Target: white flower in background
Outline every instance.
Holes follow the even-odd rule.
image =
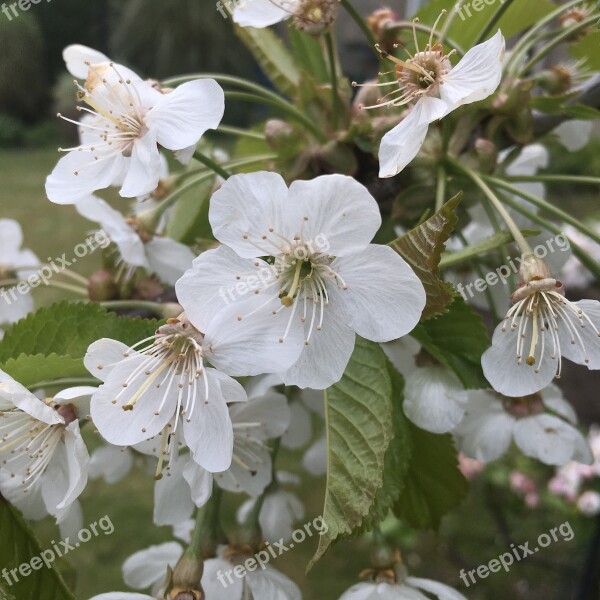
[[[59,523],[69,518],[69,511],[85,487],[88,478],[87,469],[89,456],[80,432],[78,419],[87,417],[89,410],[89,398],[96,388],[80,387],[65,389],[51,398],[42,400],[2,372],[2,382],[0,386],[0,493],[22,511],[27,519],[40,519],[49,514],[54,515]]]
[[[489,462],[498,458],[508,450],[513,440],[519,449],[526,455],[550,465],[563,465],[571,461],[591,464],[592,455],[589,445],[583,436],[576,428],[577,418],[571,405],[563,398],[561,390],[556,385],[550,385],[540,393],[518,398],[502,398],[490,391],[474,391],[469,393],[469,402],[463,421],[454,432],[459,449],[467,456],[483,462]]]
[[[272,481],[272,464],[271,453],[265,442],[269,439],[279,437],[289,425],[290,415],[285,395],[272,392],[263,396],[234,404],[229,407],[234,436],[232,461],[230,467],[226,471],[213,474],[207,471],[194,461],[183,456],[165,469],[165,476],[155,484],[155,501],[154,520],[157,525],[177,525],[191,516],[195,508],[203,506],[211,496],[214,482],[221,488],[234,493],[244,492],[254,497],[259,496]],[[162,447],[162,431],[153,441],[153,447],[145,446],[153,454],[159,456]]]
[[[583,515],[590,517],[600,514],[600,494],[594,491],[588,490],[579,497],[577,501],[577,506]]]
[[[428,600],[431,596],[439,600],[466,600],[463,595],[446,585],[429,579],[410,577],[405,577],[402,583],[396,583],[383,581],[379,582],[366,582],[357,584],[342,594],[338,600]]]
[[[305,516],[304,505],[297,495],[282,488],[282,483],[299,485],[300,481],[298,477],[290,473],[277,472],[277,481],[267,492],[259,516],[259,522],[263,536],[266,541],[275,542],[281,539],[287,541],[291,538],[295,528],[295,524],[303,520]],[[237,513],[237,522],[243,524],[247,519],[255,505],[257,499],[250,499],[240,506]]]
[[[451,370],[435,361],[428,356],[422,357],[420,344],[409,336],[383,345],[382,346],[387,356],[405,379],[403,410],[408,419],[420,428],[435,433],[446,433],[455,428],[463,418],[468,398],[468,393],[458,378]]]
[[[224,113],[224,92],[215,80],[207,79],[186,82],[169,93],[161,93],[149,82],[144,81],[132,71],[121,65],[111,62],[89,63],[85,85],[78,85],[79,99],[85,103],[76,108],[85,115],[79,123],[72,121],[79,127],[82,144],[78,147],[65,150],[68,154],[60,160],[46,182],[46,194],[51,201],[61,204],[75,203],[91,195],[94,191],[119,184],[122,197],[136,197],[145,195],[156,189],[160,178],[160,156],[158,145],[173,151],[186,149],[196,144],[208,129],[216,129]],[[67,55],[67,63],[76,73],[81,74],[81,52],[74,51],[75,58]]]
[[[243,27],[248,27],[263,28],[280,22],[294,15],[304,0],[242,0],[234,3],[233,18],[234,22]]]
[[[3,289],[2,281],[12,279],[24,279],[29,275],[35,272],[40,262],[37,256],[30,250],[21,248],[23,241],[23,233],[20,225],[17,221],[10,219],[0,219],[0,340],[3,336],[2,327],[9,325],[27,316],[34,308],[33,299],[30,293],[21,294],[12,286]]]
[[[183,552],[182,546],[176,542],[168,542],[158,545],[151,546],[128,557],[123,564],[122,568],[123,580],[130,588],[140,590],[151,588],[153,596],[157,595],[167,576],[167,567],[174,569]]]
[[[396,81],[376,84],[381,87],[392,86],[398,88],[387,94],[376,105],[363,108],[373,108],[391,106],[399,107],[414,104],[403,120],[383,137],[379,151],[380,177],[391,177],[401,172],[417,155],[425,139],[431,123],[444,117],[461,106],[483,100],[495,92],[501,81],[505,42],[500,30],[490,39],[470,49],[454,68],[449,58],[454,52],[446,54],[440,42],[433,45],[433,30],[429,42],[423,51],[416,47],[416,53],[405,60],[401,60],[382,51],[382,57],[387,58],[396,64]]]
[[[495,329],[492,340],[492,346],[482,355],[482,364],[485,376],[495,390],[507,396],[523,396],[535,393],[546,387],[555,377],[560,378],[563,357],[594,370],[600,368],[600,302],[596,300],[582,300],[574,303],[566,299],[563,284],[552,277],[545,263],[532,257],[525,259],[521,272],[521,284],[512,297],[513,305],[502,322]]]
[[[584,480],[580,467],[587,466],[575,462],[571,462],[558,468],[556,475],[550,481],[548,485],[550,492],[556,495],[565,497],[569,501],[574,502],[577,498],[581,485]]]
[[[210,472],[224,471],[231,465],[233,446],[233,431],[227,403],[246,401],[246,394],[241,385],[225,373],[235,376],[258,374],[271,367],[275,370],[284,369],[298,355],[286,353],[280,346],[273,332],[258,315],[254,327],[242,326],[237,319],[235,307],[229,307],[215,315],[202,334],[183,314],[160,327],[154,336],[139,342],[131,348],[115,340],[103,339],[91,344],[84,361],[89,371],[104,382],[92,398],[91,411],[95,425],[106,440],[114,445],[131,446],[152,438],[163,431],[158,474],[165,456],[173,460],[179,451],[176,443],[180,427],[186,444],[190,449],[196,462]],[[216,368],[206,367],[207,360]]]
[[[579,260],[576,256],[571,255],[567,261],[562,267],[560,278],[565,287],[573,289],[584,290],[593,284],[596,278]],[[600,262],[600,245],[570,225],[563,225],[562,230],[570,241],[578,245],[596,262]],[[585,224],[590,228],[600,234],[600,224],[596,221],[592,221]]]
[[[562,123],[553,130],[553,134],[557,136],[558,141],[570,152],[575,152],[581,150],[589,143],[594,127],[594,121],[590,120],[569,120]]]
[[[255,318],[253,305],[256,298],[276,316],[285,320],[277,335],[283,352],[289,342],[287,338],[300,332],[305,345],[299,360],[282,375],[286,385],[324,389],[341,378],[354,347],[355,334],[374,341],[388,341],[405,335],[417,325],[425,304],[425,292],[420,281],[406,262],[389,247],[369,243],[381,225],[381,218],[376,201],[363,186],[351,178],[339,175],[322,176],[310,181],[295,181],[289,189],[280,175],[271,171],[231,176],[212,197],[209,216],[215,237],[225,245],[203,253],[194,262],[194,266],[176,284],[177,295],[189,318],[202,330],[214,313],[229,305],[236,306],[241,323],[250,327]],[[258,257],[272,257],[270,262]]]
[[[186,270],[191,267],[195,255],[188,247],[165,236],[147,233],[135,218],[126,218],[120,213],[103,200],[95,196],[90,196],[77,203],[75,207],[78,213],[89,220],[99,223],[101,228],[118,248],[121,261],[124,265],[129,275],[137,267],[143,268],[156,275],[167,284],[173,285]]]
[[[126,447],[119,447],[106,444],[92,451],[88,468],[88,472],[90,479],[97,479],[101,477],[109,484],[114,484],[122,480],[129,474],[134,463],[134,456],[132,451]]]

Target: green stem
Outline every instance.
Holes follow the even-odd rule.
[[[63,388],[79,386],[95,386],[99,384],[98,380],[94,378],[87,378],[62,378],[54,380],[44,380],[28,385],[27,387],[32,390],[51,387],[59,387]]]
[[[73,292],[87,297],[88,293],[87,289],[51,279],[41,283],[49,287],[53,287],[64,290]],[[31,289],[34,287],[26,280],[16,279],[7,279],[0,282],[0,287],[10,287],[17,286],[23,283]]]
[[[220,510],[223,493],[221,488],[215,482],[211,497],[207,503],[202,509],[198,511],[196,518],[196,523],[190,544],[186,552],[197,558],[209,558],[216,555],[217,546],[223,541],[224,535],[220,523]]]
[[[342,5],[351,17],[355,22],[365,36],[369,44],[376,52],[379,57],[379,53],[374,49],[377,42],[373,33],[363,18],[350,1],[351,0],[341,0]]]
[[[219,125],[219,126],[215,133],[221,133],[234,135],[242,137],[246,137],[258,140],[265,140],[265,136],[260,133],[236,127],[224,125]]]
[[[545,200],[533,195],[526,191],[503,180],[492,177],[484,177],[493,186],[503,189],[522,198],[532,204],[571,225],[596,242],[600,244],[600,235],[588,227],[580,221],[559,208],[554,206]]]
[[[146,310],[160,316],[164,316],[164,306],[161,304],[156,302],[137,300],[115,300],[113,301],[106,301],[98,303],[104,308],[114,310],[122,309],[125,310],[137,309]]]
[[[436,212],[440,210],[444,204],[446,191],[446,174],[445,169],[442,163],[440,163],[437,168],[437,177],[436,200]]]
[[[513,0],[504,0],[500,8],[496,12],[490,21],[482,30],[472,45],[474,46],[480,43],[487,38],[488,35],[493,29],[502,17],[512,4]]]
[[[220,165],[212,159],[199,151],[196,150],[193,155],[195,160],[197,160],[213,171],[224,179],[226,180],[232,175]]]
[[[520,252],[524,255],[532,254],[532,250],[522,233],[502,203],[481,177],[476,173],[463,165],[457,161],[448,159],[450,163],[456,169],[461,172],[473,182],[483,193],[500,215],[506,224],[519,248]]]
[[[597,20],[599,16],[595,15],[586,19],[575,26],[567,29],[547,43],[543,47],[532,59],[527,62],[525,66],[521,69],[520,74],[525,74],[538,62],[546,56],[557,46],[574,35],[574,34],[587,27],[594,24]]]
[[[417,31],[431,35],[434,31],[432,27],[418,22],[408,21],[395,21],[386,27],[387,31],[403,30],[408,29]],[[458,42],[451,38],[445,37],[447,44],[450,46],[461,56],[465,55],[465,50]]]
[[[336,49],[332,33],[328,31],[325,35],[325,39],[329,64],[332,90],[332,127],[334,131],[337,131],[338,125],[340,102],[338,87],[338,75]]]
[[[559,175],[552,175],[516,176],[510,176],[504,175],[503,179],[507,181],[520,182],[532,182],[555,183],[570,183],[584,185],[600,185],[600,177],[580,176],[574,176],[558,174]]]
[[[227,99],[240,100],[274,107],[286,113],[291,118],[302,124],[305,128],[313,134],[315,138],[322,142],[326,142],[328,137],[305,115],[296,107],[284,101],[270,99],[243,92],[228,92],[225,93]]]

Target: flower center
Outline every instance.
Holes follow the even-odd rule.
[[[502,400],[505,411],[515,417],[520,418],[528,417],[543,413],[545,409],[541,395],[537,393],[526,397],[508,398],[506,397]]]

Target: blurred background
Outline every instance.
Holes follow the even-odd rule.
[[[58,256],[79,242],[90,226],[72,207],[55,206],[45,199],[44,181],[58,158],[56,147],[72,142],[75,128],[55,118],[57,112],[73,116],[75,88],[62,60],[62,49],[73,42],[88,45],[133,68],[143,77],[159,78],[194,72],[225,72],[265,81],[250,55],[236,37],[229,21],[220,15],[213,0],[47,0],[10,19],[0,11],[0,218],[17,218],[25,232],[25,244],[42,258]],[[548,492],[547,485],[555,470],[511,454],[474,477],[471,494],[461,508],[445,520],[439,533],[418,534],[401,528],[396,531],[409,567],[420,576],[429,576],[455,586],[473,600],[597,598],[598,565],[600,558],[600,521]],[[173,539],[171,529],[152,526],[153,478],[140,468],[114,487],[100,480],[91,482],[82,499],[86,525],[108,513],[116,528],[111,536],[97,538],[70,554],[68,562],[60,565],[78,597],[84,599],[98,593],[125,589],[120,569],[125,557],[150,545]],[[335,600],[369,566],[368,545],[363,539],[336,545],[307,577],[304,569],[315,548],[314,540],[304,543],[277,560],[274,565],[299,583],[307,600]],[[568,520],[576,534],[571,542],[559,542],[519,564],[509,573],[502,572],[465,589],[459,578],[460,569],[472,569],[508,550],[511,543],[529,541]],[[567,371],[563,382],[569,399],[574,402],[585,427],[599,419],[600,374],[579,369]],[[345,72],[353,79],[373,67],[371,54],[354,25],[343,14],[338,32]],[[586,150],[570,154],[554,149],[550,172],[600,176],[600,145],[596,139]],[[302,475],[305,483],[293,490],[303,499],[311,519],[322,511],[324,481],[300,472],[302,454],[289,451],[282,456],[282,467]],[[553,199],[581,218],[600,217],[597,194],[582,195],[565,186],[553,188]],[[227,123],[244,125],[264,115],[230,103]],[[34,527],[46,545],[59,534],[49,519]],[[235,509],[244,499],[230,496],[225,516],[228,528],[233,526]],[[412,14],[420,2],[391,2],[398,14]],[[98,268],[100,256],[90,256],[80,268],[84,275]],[[380,0],[356,2],[364,14],[381,6]],[[599,299],[597,283],[580,295]],[[97,435],[87,432],[91,448],[98,445]],[[315,440],[323,425],[315,419]],[[44,291],[46,302],[53,299],[52,292]]]

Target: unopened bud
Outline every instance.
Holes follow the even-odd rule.
[[[340,0],[302,0],[294,14],[294,24],[297,29],[311,35],[317,35],[326,32],[335,21],[339,11],[340,5]]]
[[[173,302],[169,302],[162,305],[162,316],[167,319],[178,317],[182,312],[183,314],[183,309],[181,305],[177,303]]]
[[[173,587],[170,595],[173,600],[204,600],[204,594],[200,583],[204,570],[204,562],[200,559],[187,551],[182,554],[174,569],[172,577]]]
[[[496,167],[498,156],[498,150],[496,146],[492,141],[482,138],[478,138],[475,142],[474,149],[477,156],[479,167],[479,171],[485,173],[492,173]]]
[[[277,149],[289,143],[295,135],[295,130],[290,124],[285,121],[278,119],[269,119],[266,123],[264,131],[267,143],[273,148]]]
[[[350,146],[338,141],[330,141],[319,149],[316,153],[316,157],[322,167],[326,171],[348,175],[354,175],[358,169],[358,163],[355,155]]]
[[[372,31],[376,39],[380,42],[386,37],[386,27],[399,20],[398,14],[390,8],[384,7],[386,8],[379,8],[369,15],[367,17],[367,24]]]
[[[101,269],[92,274],[89,278],[88,283],[88,294],[91,301],[98,302],[107,301],[118,297],[118,287],[113,274],[109,269]]]

